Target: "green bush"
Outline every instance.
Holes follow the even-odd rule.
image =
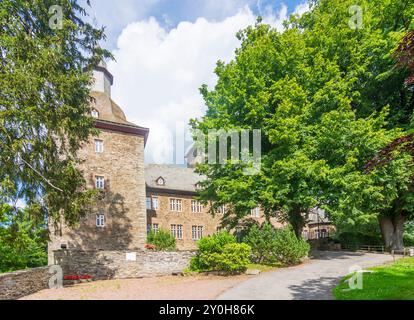
[[[285,265],[292,265],[300,263],[301,259],[307,256],[309,252],[310,248],[309,243],[302,238],[298,239],[295,234],[291,228],[285,228],[276,230],[276,236],[273,243],[273,253],[277,261]]]
[[[260,229],[257,225],[251,227],[249,231],[243,240],[247,244],[252,248],[252,253],[251,258],[254,263],[264,263],[273,264],[277,262],[286,265],[291,265],[299,263],[301,259],[307,255],[310,249],[309,243],[302,239],[297,239],[293,231],[291,228],[275,229],[271,224],[266,222]]]
[[[235,237],[226,232],[220,232],[220,233],[203,238],[197,243],[198,251],[197,255],[192,258],[190,264],[190,270],[195,271],[214,271],[237,272],[241,272],[245,271],[249,262],[249,258],[251,254],[251,248],[246,244],[242,244],[236,243]]]
[[[252,248],[252,254],[251,258],[252,262],[257,263],[272,263],[277,262],[273,254],[273,244],[276,234],[275,236],[276,231],[273,226],[269,223],[265,223],[260,230],[257,224],[255,224],[250,228],[248,232],[242,240]]]
[[[176,239],[172,236],[170,232],[166,230],[161,229],[156,232],[156,233],[152,231],[148,234],[147,238],[147,242],[148,244],[152,244],[155,246],[155,250],[160,251],[176,250]]]

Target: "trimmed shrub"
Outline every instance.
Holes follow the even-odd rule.
[[[303,239],[298,239],[291,228],[275,229],[270,223],[266,222],[260,229],[257,225],[252,226],[247,234],[244,238],[243,241],[251,247],[252,251],[251,260],[256,263],[264,263],[273,264],[277,262],[286,265],[291,265],[299,263],[303,257],[307,256],[311,246]]]
[[[252,254],[251,258],[252,262],[257,263],[267,263],[271,264],[276,262],[276,258],[273,254],[273,249],[276,230],[271,224],[266,222],[261,228],[256,224],[253,225],[243,239],[243,241],[250,246],[252,250]]]
[[[235,237],[226,232],[220,232],[220,233],[200,239],[197,244],[198,248],[198,254],[192,258],[190,264],[190,270],[195,271],[211,271],[240,272],[245,271],[249,262],[249,258],[251,254],[251,248],[246,244],[242,244],[236,243]]]
[[[152,231],[148,234],[147,239],[147,243],[155,246],[155,250],[160,251],[164,251],[175,250],[176,248],[176,239],[172,236],[170,232],[166,230],[161,229],[156,233]]]
[[[285,228],[276,230],[276,236],[273,243],[273,253],[277,261],[285,265],[292,265],[300,263],[302,258],[306,257],[309,253],[310,247],[309,243],[302,238],[298,239],[295,234],[291,228]]]

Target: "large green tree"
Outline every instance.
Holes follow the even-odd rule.
[[[9,209],[18,214],[16,203],[20,200],[25,201],[32,213],[37,212],[38,217],[57,217],[62,211],[67,222],[74,223],[84,214],[87,206],[93,193],[85,190],[85,182],[77,167],[77,152],[81,145],[95,131],[89,105],[90,101],[89,92],[93,67],[110,54],[99,46],[99,42],[104,38],[104,30],[95,28],[86,21],[86,11],[75,0],[1,0],[0,5],[0,204],[11,204]]]
[[[326,209],[335,220],[356,223],[384,215],[399,196],[398,190],[407,190],[409,183],[410,169],[407,155],[402,153],[391,163],[382,169],[367,172],[366,164],[378,151],[404,132],[412,112],[411,98],[413,94],[404,84],[406,73],[396,69],[393,53],[404,33],[411,27],[414,5],[403,1],[357,1],[362,14],[362,24],[350,28],[355,1],[322,0],[311,2],[311,11],[300,17],[291,17],[282,33],[260,23],[237,34],[242,43],[234,60],[227,64],[219,62],[216,69],[218,83],[212,91],[203,85],[201,92],[208,108],[205,117],[191,122],[193,127],[206,133],[211,129],[262,129],[262,163],[260,172],[253,176],[242,175],[243,163],[220,165],[202,164],[197,170],[208,178],[201,186],[200,198],[214,200],[217,205],[228,203],[232,204],[224,218],[225,223],[233,226],[259,203],[263,205],[267,216],[277,215],[292,223],[298,237],[306,220],[306,213],[316,206]]]

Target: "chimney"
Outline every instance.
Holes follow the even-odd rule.
[[[103,61],[101,61],[98,66],[94,67],[93,74],[94,82],[92,86],[92,91],[105,93],[106,94],[110,97],[111,97],[111,87],[113,83],[113,78],[112,74],[108,71],[106,63]]]

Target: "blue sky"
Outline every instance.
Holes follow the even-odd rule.
[[[206,108],[198,90],[202,84],[207,84],[209,88],[213,88],[217,80],[214,70],[217,60],[228,62],[233,59],[235,50],[240,44],[235,35],[240,30],[254,24],[258,15],[262,16],[264,21],[280,31],[284,30],[282,22],[288,18],[290,14],[301,14],[309,9],[305,0],[135,0],[91,0],[92,8],[87,9],[95,26],[106,26],[107,41],[102,45],[113,52],[116,61],[108,61],[108,68],[114,76],[114,84],[112,88],[112,97],[123,109],[129,121],[149,128],[150,132],[145,155],[147,163],[171,163],[182,164],[183,154],[174,154],[183,148],[174,147],[174,141],[185,141],[185,148],[192,142],[189,136],[180,136],[180,128],[186,128],[190,119],[201,117],[205,112]]]
[[[88,11],[97,24],[106,26],[108,39],[105,45],[108,49],[115,49],[117,38],[125,26],[133,22],[154,16],[160,24],[167,29],[175,28],[179,22],[184,21],[194,22],[198,17],[203,17],[211,21],[219,21],[235,14],[239,10],[246,6],[250,8],[255,15],[262,15],[269,7],[276,11],[283,5],[287,5],[288,13],[294,12],[296,6],[306,1],[304,0],[216,0],[115,0],[91,0],[92,7]],[[86,0],[81,0],[85,7]]]

